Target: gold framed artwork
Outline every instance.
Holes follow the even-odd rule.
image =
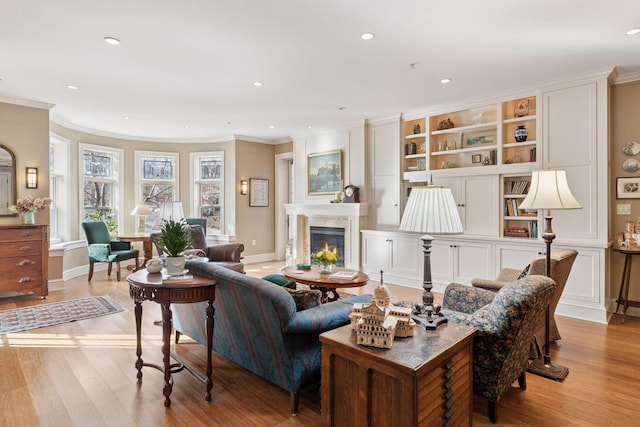
[[[342,150],[336,150],[334,151],[312,154],[307,155],[307,168],[308,194],[313,195],[334,194],[338,191],[342,191],[343,176],[342,167]]]

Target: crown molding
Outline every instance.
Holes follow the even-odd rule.
[[[40,101],[33,100],[13,97],[5,95],[0,95],[0,102],[28,107],[36,108],[41,109],[50,110],[56,105],[54,104],[48,103]]]

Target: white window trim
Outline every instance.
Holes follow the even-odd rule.
[[[141,160],[142,157],[165,157],[174,159],[175,168],[173,181],[165,181],[168,182],[173,182],[174,188],[174,201],[180,201],[179,184],[179,153],[171,152],[149,151],[137,151],[136,149],[135,153],[135,204],[141,203],[142,195],[142,187],[141,185],[143,181],[141,171],[142,167]]]
[[[122,211],[124,204],[124,171],[125,169],[124,150],[122,149],[85,143],[79,143],[78,162],[79,190],[78,205],[79,209],[80,223],[84,220],[83,214],[84,208],[83,202],[84,198],[82,194],[85,178],[83,172],[84,168],[83,161],[83,154],[85,150],[94,151],[102,151],[118,157],[118,162],[119,166],[117,176],[113,176],[117,183],[117,197],[113,197],[114,203],[114,209],[117,215],[117,220],[119,232],[123,232],[124,222],[124,212]],[[79,235],[84,236],[79,223]]]
[[[59,184],[57,189],[50,189],[50,191],[56,191],[57,198],[56,202],[57,236],[50,239],[50,245],[66,241],[70,241],[71,237],[71,193],[70,185],[71,181],[70,176],[70,140],[50,131],[50,146],[53,146],[54,156],[54,171],[50,171],[50,176],[55,176]]]
[[[225,164],[224,151],[209,151],[205,152],[190,152],[190,162],[189,179],[191,184],[189,187],[189,199],[188,216],[195,217],[200,217],[200,213],[198,207],[200,205],[198,192],[195,191],[199,184],[199,163],[200,159],[210,157],[220,157],[222,161],[221,188],[221,226],[220,230],[209,230],[206,232],[213,234],[223,234],[226,226],[226,211],[225,182],[226,168]]]

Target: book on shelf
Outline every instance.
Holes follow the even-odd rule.
[[[358,271],[345,270],[341,270],[333,273],[328,276],[333,279],[348,280],[353,279],[358,276]]]
[[[193,275],[188,273],[173,275],[168,275],[164,273],[163,272],[162,283],[165,284],[174,284],[191,283],[193,280]]]
[[[530,236],[529,231],[525,228],[505,228],[503,233],[505,237],[528,237]]]

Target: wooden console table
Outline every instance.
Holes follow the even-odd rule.
[[[136,349],[137,360],[135,366],[138,371],[137,378],[142,379],[142,367],[146,366],[161,370],[164,374],[165,385],[163,391],[165,398],[164,406],[169,407],[171,403],[170,399],[173,383],[172,374],[186,369],[206,385],[205,400],[211,401],[212,378],[212,344],[214,321],[214,312],[213,303],[215,299],[215,280],[194,275],[192,283],[168,284],[162,284],[162,277],[161,273],[149,274],[145,268],[131,274],[127,278],[130,294],[135,303],[135,315],[137,340]],[[170,308],[170,303],[193,303],[207,300],[208,304],[206,311],[207,349],[207,359],[206,378],[178,359],[170,353],[170,339],[172,328],[172,314]],[[157,302],[162,306],[162,338],[163,366],[142,362],[141,333],[142,304],[145,300]],[[177,360],[177,364],[170,364],[171,357]]]
[[[477,332],[475,328],[452,322],[438,326],[437,331],[427,331],[416,325],[413,337],[395,338],[391,349],[369,347],[356,344],[356,335],[349,325],[321,334],[322,350],[322,418],[324,426],[362,427],[371,425],[392,426],[463,425],[468,426],[472,424],[473,399],[472,394],[472,340]]]
[[[640,307],[640,302],[638,301],[629,300],[628,297],[630,283],[632,256],[636,255],[640,255],[640,250],[636,250],[616,248],[614,251],[625,254],[625,259],[619,293],[616,303],[616,310],[614,314],[617,314],[621,304],[623,306],[623,310],[621,323],[625,323],[624,322],[628,306],[636,307]]]

